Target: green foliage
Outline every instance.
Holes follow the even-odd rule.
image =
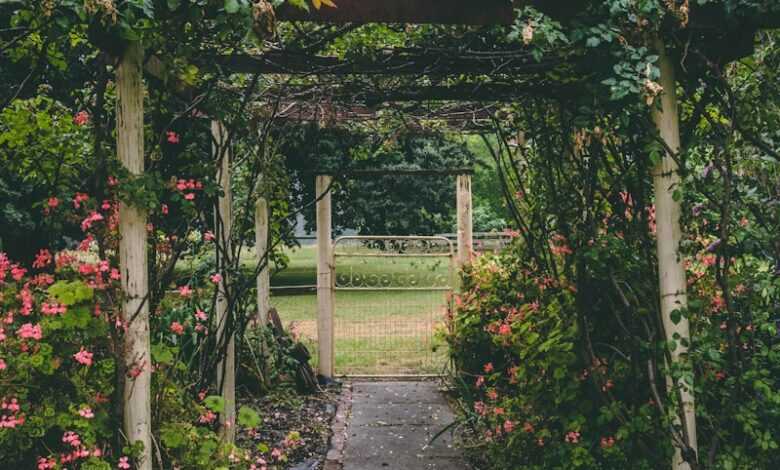
[[[596,468],[611,469],[636,468],[656,468],[657,462],[672,451],[664,439],[660,418],[647,403],[649,393],[633,397],[630,368],[614,358],[601,357],[596,363],[585,363],[581,356],[581,331],[575,313],[576,297],[565,279],[550,280],[527,265],[521,246],[517,245],[499,255],[482,255],[464,272],[462,295],[456,298],[448,338],[456,371],[455,383],[458,388],[464,423],[476,433],[480,442],[480,468],[491,469]],[[653,442],[654,455],[642,452],[643,442]],[[620,393],[621,401],[612,401],[613,393]]]
[[[301,206],[314,199],[314,171],[338,175],[349,169],[386,170],[387,174],[337,179],[332,199],[334,207],[334,225],[337,230],[352,229],[364,234],[426,235],[453,231],[455,223],[455,178],[438,176],[393,175],[393,170],[437,170],[472,167],[475,155],[464,145],[454,141],[441,134],[423,134],[405,133],[383,137],[342,129],[318,129],[311,127],[300,129],[299,140],[285,141],[281,150],[288,158],[287,166],[295,173],[295,182],[304,190],[295,197]],[[313,228],[314,214],[312,206],[307,212],[307,229]]]

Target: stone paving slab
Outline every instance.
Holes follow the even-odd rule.
[[[417,425],[448,425],[452,420],[452,412],[447,404],[426,404],[422,403],[416,404],[395,404],[379,405],[359,402],[352,405],[351,422],[353,426]]]
[[[348,427],[342,470],[376,470],[380,469],[419,470],[464,470],[468,469],[449,432],[442,433],[432,444],[431,438],[452,423],[455,417],[435,382],[354,382],[352,386],[352,407]]]
[[[420,403],[437,404],[446,403],[437,389],[437,383],[430,381],[402,382],[398,382],[357,382],[353,383],[353,392],[354,402],[358,403],[362,401],[381,404],[416,404]]]

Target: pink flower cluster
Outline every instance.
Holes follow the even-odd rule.
[[[88,230],[92,227],[93,223],[100,221],[104,219],[103,215],[93,210],[81,223],[81,227],[82,231],[86,232]]]
[[[42,327],[38,324],[24,323],[17,331],[17,335],[22,339],[26,339],[41,340],[42,336]]]
[[[24,415],[20,414],[21,408],[16,397],[9,400],[4,399],[0,404],[0,410],[2,410],[2,415],[0,415],[0,429],[9,428],[14,428],[22,425],[25,421]]]
[[[62,442],[69,445],[75,449],[69,453],[60,455],[59,464],[68,464],[66,463],[74,462],[79,459],[85,459],[91,457],[91,456],[98,457],[102,456],[102,452],[98,447],[91,451],[83,446],[79,435],[72,431],[67,431],[62,438]],[[40,459],[39,461],[39,469],[40,467]],[[51,467],[43,467],[47,469]]]
[[[171,332],[179,336],[183,335],[185,329],[184,325],[177,321],[174,321],[170,324],[169,328]]]
[[[74,359],[79,363],[86,366],[91,366],[93,362],[93,353],[89,352],[82,346],[79,351],[73,355]]]
[[[184,194],[184,199],[191,201],[195,199],[195,195],[194,190],[199,190],[203,188],[203,184],[199,181],[192,179],[186,180],[182,179],[178,179],[175,185],[176,189]]]
[[[41,305],[41,312],[45,315],[54,316],[58,315],[62,315],[66,313],[67,307],[64,305],[56,302],[52,303],[43,302]]]
[[[77,113],[73,118],[73,122],[78,126],[82,126],[88,123],[90,118],[89,114],[85,111],[82,110]]]

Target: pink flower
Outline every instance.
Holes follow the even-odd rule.
[[[30,322],[25,324],[21,325],[17,332],[18,336],[23,339],[29,339],[40,340],[42,337],[42,329],[39,324],[33,325]]]
[[[511,433],[514,429],[515,426],[513,422],[509,420],[506,420],[503,425],[503,429],[505,433]]]
[[[78,362],[83,365],[88,366],[92,365],[93,361],[93,353],[88,351],[82,346],[79,351],[73,355],[74,359]]]
[[[164,215],[168,215],[169,211],[169,209],[167,205],[166,204],[162,204],[161,207],[161,213]]]
[[[178,288],[179,295],[185,298],[190,297],[192,294],[192,289],[188,286],[190,285],[183,285]]]
[[[78,413],[80,416],[86,419],[90,419],[94,418],[94,414],[91,408],[87,407],[86,407],[79,409]]]
[[[74,197],[73,202],[74,208],[78,209],[81,207],[81,203],[87,201],[90,197],[86,194],[77,192]]]
[[[15,264],[11,266],[11,274],[12,278],[16,281],[21,281],[27,271],[26,269]]]
[[[188,193],[184,195],[185,200],[191,201],[195,199],[195,194],[193,193]]]
[[[219,284],[223,279],[222,275],[219,273],[215,273],[210,276],[210,280],[215,284]]]
[[[7,365],[5,361],[1,358],[0,359],[0,371],[5,370],[7,367]]]
[[[80,111],[74,116],[73,121],[77,126],[82,126],[88,123],[90,118],[89,114],[85,111],[81,110],[83,111]]]
[[[580,438],[580,433],[577,431],[571,431],[566,434],[565,439],[567,443],[575,444],[579,442]]]
[[[208,319],[208,315],[203,311],[199,309],[197,309],[195,314],[195,318],[200,321],[205,321]]]
[[[91,227],[93,223],[105,219],[102,215],[94,211],[93,211],[82,221],[81,226],[82,231],[86,231]]]
[[[184,332],[184,327],[181,323],[177,321],[173,321],[170,325],[169,328],[171,332],[175,334],[181,336]]]
[[[491,373],[494,369],[492,362],[491,362],[484,365],[483,369],[485,373]]]
[[[505,323],[502,323],[499,329],[499,334],[502,336],[508,336],[512,334],[511,326]]]
[[[56,208],[59,204],[59,199],[56,197],[51,197],[47,200],[47,204],[50,209]]]
[[[52,259],[52,255],[49,251],[45,249],[41,249],[37,254],[35,259],[33,263],[33,268],[40,269],[46,266],[51,263]]]
[[[119,460],[117,467],[120,469],[125,470],[131,469],[131,466],[129,462],[129,458],[126,456],[121,456]]]
[[[72,431],[67,431],[62,438],[62,442],[70,445],[73,447],[79,447],[81,444],[80,438],[78,434]]]
[[[204,240],[208,241],[212,241],[215,240],[215,235],[210,231],[206,231],[203,236]]]
[[[199,417],[198,422],[202,424],[208,424],[213,422],[217,417],[211,410],[207,410],[206,412]]]
[[[37,470],[52,470],[56,468],[57,462],[53,458],[49,458],[39,457],[37,461]]]
[[[611,437],[605,437],[601,438],[600,442],[600,446],[604,449],[607,449],[613,447],[615,443],[615,441],[614,437],[609,436]]]
[[[179,136],[176,132],[172,131],[167,131],[166,136],[167,134],[167,142],[171,144],[178,144],[180,140]]]
[[[43,302],[41,305],[41,312],[45,315],[53,316],[65,314],[67,308],[65,305],[57,303],[51,303]]]

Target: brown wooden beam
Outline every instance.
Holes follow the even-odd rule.
[[[350,74],[381,75],[436,74],[440,75],[461,74],[511,74],[536,73],[548,71],[561,63],[558,59],[536,61],[528,54],[521,50],[492,55],[482,54],[458,54],[448,51],[413,52],[409,53],[389,50],[374,59],[349,60],[331,56],[323,56],[303,54],[286,51],[270,51],[260,55],[247,55],[237,54],[228,56],[204,58],[203,66],[208,66],[216,64],[235,73],[270,73],[274,74],[345,75]]]
[[[531,5],[554,18],[564,20],[572,17],[586,6],[588,0],[333,0],[337,7],[333,8],[324,6],[318,10],[312,8],[308,12],[285,3],[276,10],[276,17],[280,20],[343,24],[348,23],[394,23],[484,25],[508,25],[514,22],[515,9]]]
[[[318,10],[312,9],[308,12],[285,3],[276,10],[278,20],[309,21],[324,23],[425,23],[479,25],[512,24],[514,16],[511,0],[483,0],[479,1],[469,0],[335,0],[336,8],[324,6]]]

